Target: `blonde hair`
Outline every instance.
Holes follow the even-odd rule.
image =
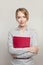
[[[29,17],[29,11],[28,13],[27,9],[23,8],[18,8],[16,11],[16,15],[15,13],[16,17],[17,20],[17,17],[19,11],[20,11],[24,14],[28,21]]]

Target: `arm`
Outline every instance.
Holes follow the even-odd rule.
[[[35,56],[38,52],[38,47],[34,46],[26,49],[29,51],[19,54],[17,57],[21,58],[22,56],[22,58],[31,57]],[[15,57],[15,54],[12,54],[12,57]]]
[[[8,47],[9,53],[13,55],[13,54],[17,54],[16,55],[24,53],[28,51],[28,49],[26,48],[13,48],[13,38],[12,40],[13,37],[11,33],[9,31],[8,38]]]
[[[32,34],[30,44],[31,42],[31,48],[30,46],[29,51],[35,54],[37,54],[39,50],[38,45],[38,36],[36,32],[33,32]]]
[[[28,50],[26,54],[26,52],[20,56],[24,55],[24,57],[28,56],[29,57],[35,56],[38,52],[39,51],[38,44],[38,40],[37,36],[38,36],[35,32],[33,33],[32,34],[31,39],[30,44],[31,42],[31,46],[26,49]]]
[[[14,58],[17,54],[18,57],[27,57],[28,55],[28,57],[36,55],[36,54],[38,51],[38,50],[37,46],[33,44],[31,47],[25,48],[13,48],[13,47],[12,34],[10,32],[8,36],[8,42],[9,52]],[[34,45],[34,46],[33,47],[33,45]],[[37,52],[36,53],[36,51],[37,51]]]

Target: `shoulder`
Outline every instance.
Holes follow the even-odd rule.
[[[38,35],[35,29],[29,28],[29,30],[27,31],[29,31],[31,36],[37,36]]]
[[[12,35],[17,31],[17,27],[13,27],[15,28],[11,28],[8,33]]]

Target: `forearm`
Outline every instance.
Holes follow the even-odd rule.
[[[19,50],[20,53],[19,54],[17,53],[17,54],[12,54],[12,57],[19,57],[20,58],[22,57],[22,58],[25,58],[25,57],[32,57],[35,56],[38,53],[36,52],[36,48],[34,49],[34,47],[29,47],[29,48],[26,48],[26,50],[24,50],[25,48],[22,49],[22,54],[21,51]],[[18,50],[17,51],[18,51]],[[23,50],[24,50],[24,51]]]
[[[28,52],[28,48],[17,48],[9,47],[9,52],[10,54],[14,54],[18,55],[22,54],[26,52]]]
[[[35,54],[31,52],[27,52],[17,55],[14,54],[10,56],[14,57],[21,58],[26,58],[35,56],[37,54]]]
[[[37,49],[34,47],[30,47],[26,48],[17,48],[19,49],[15,48],[10,48],[9,51],[12,56],[15,57],[15,56],[20,57],[27,57],[28,55],[28,57],[36,55],[38,53],[38,49]]]

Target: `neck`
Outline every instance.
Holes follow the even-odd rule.
[[[20,30],[25,30],[27,26],[25,25],[26,26],[21,26],[19,25]]]

